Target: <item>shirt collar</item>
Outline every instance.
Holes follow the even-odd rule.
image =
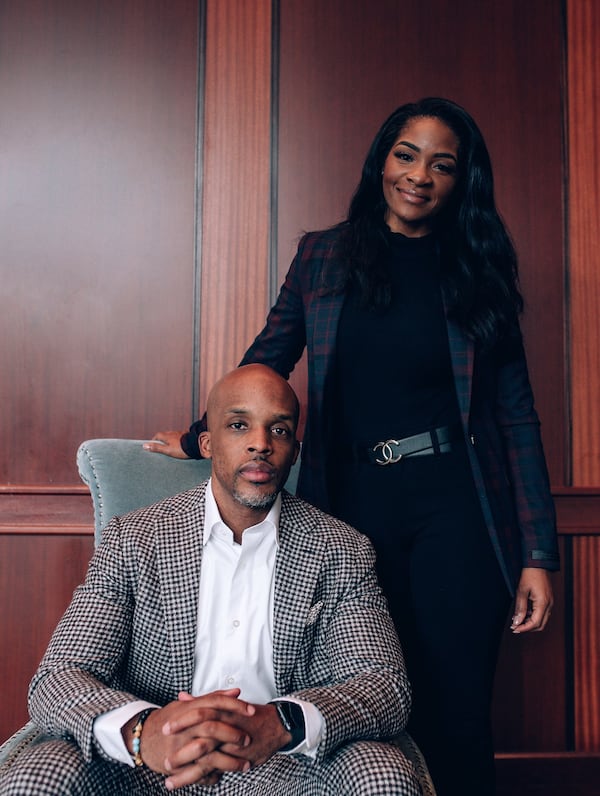
[[[206,545],[210,538],[214,527],[221,524],[230,530],[221,517],[214,495],[212,488],[212,478],[210,478],[206,487],[205,500],[205,519],[203,533],[203,546]],[[279,523],[281,508],[281,493],[279,493],[274,503],[265,518],[261,522],[249,527],[256,528],[264,524],[274,530],[277,544],[279,546]]]

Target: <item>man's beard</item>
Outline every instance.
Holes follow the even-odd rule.
[[[244,507],[255,509],[270,509],[276,500],[279,490],[278,488],[274,488],[272,492],[268,494],[259,494],[252,496],[250,496],[243,494],[234,486],[232,493],[234,500]]]

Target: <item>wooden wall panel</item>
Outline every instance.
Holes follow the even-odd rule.
[[[42,533],[31,535],[0,535],[0,604],[2,608],[2,629],[0,651],[0,743],[27,721],[27,687],[45,650],[54,627],[70,601],[73,589],[83,578],[93,547],[93,536],[58,535],[48,536]]]
[[[447,96],[464,105],[476,118],[488,142],[495,169],[498,203],[512,232],[520,255],[522,282],[528,305],[524,325],[532,375],[553,482],[563,484],[565,455],[562,186],[561,51],[561,0],[501,0],[423,3],[418,0],[406,0],[401,7],[394,0],[356,1],[281,0],[279,97],[278,226],[280,276],[286,271],[300,233],[306,229],[322,228],[342,219],[360,175],[361,166],[374,134],[387,115],[400,104],[429,94]]]
[[[262,325],[269,305],[269,283],[271,116],[271,1],[263,0],[249,3],[244,0],[209,0],[206,4],[206,36],[202,223],[201,251],[202,263],[200,325],[200,408],[205,406],[208,391],[217,379],[237,364],[249,344]]]
[[[568,278],[572,435],[572,482],[576,487],[592,486],[600,494],[600,422],[597,415],[600,402],[600,185],[600,157],[597,144],[600,134],[600,7],[595,0],[567,0],[567,47],[568,209]],[[600,752],[600,537],[581,537],[573,541],[574,661],[575,738],[577,750]]]
[[[600,129],[600,4],[594,0],[567,0],[568,101],[568,258],[570,353],[572,420],[572,483],[577,486],[600,486],[600,295],[600,152],[598,146]],[[596,571],[600,572],[600,558]]]
[[[578,537],[573,544],[574,618],[574,719],[576,747],[578,750],[600,752],[600,552],[600,535],[592,537]]]
[[[191,0],[25,0],[2,4],[0,87],[2,122],[0,217],[0,439],[0,483],[23,484],[76,483],[75,450],[83,438],[95,436],[145,436],[190,416],[194,243],[198,3]]]

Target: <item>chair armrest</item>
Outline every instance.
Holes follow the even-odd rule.
[[[436,791],[427,766],[424,756],[414,740],[407,731],[403,731],[400,735],[393,739],[393,743],[400,747],[407,759],[411,761],[416,771],[422,790],[422,796],[436,796]]]
[[[49,737],[42,731],[31,721],[18,730],[3,743],[0,747],[0,780],[3,774],[16,759],[27,749],[31,746]]]

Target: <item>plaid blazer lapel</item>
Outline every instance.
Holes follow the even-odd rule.
[[[324,552],[324,539],[307,524],[311,521],[308,516],[296,517],[290,514],[285,506],[285,494],[280,520],[280,547],[277,555],[275,581],[274,608],[274,630],[273,655],[275,682],[278,694],[289,692],[289,684],[306,625],[312,618],[311,611],[313,598]]]
[[[197,624],[198,599],[202,553],[202,530],[204,522],[204,488],[200,488],[198,502],[194,511],[160,518],[157,529],[157,566],[161,595],[170,645],[170,656],[175,691],[183,690],[190,691],[192,685]]]
[[[311,354],[311,364],[314,380],[315,393],[322,397],[324,394],[326,378],[332,367],[338,325],[344,301],[344,294],[337,294],[319,295],[307,309],[306,327],[307,333],[307,346]]]
[[[464,431],[468,434],[473,373],[474,351],[473,341],[469,339],[454,321],[447,319],[447,323],[450,353],[456,391],[461,418]]]

